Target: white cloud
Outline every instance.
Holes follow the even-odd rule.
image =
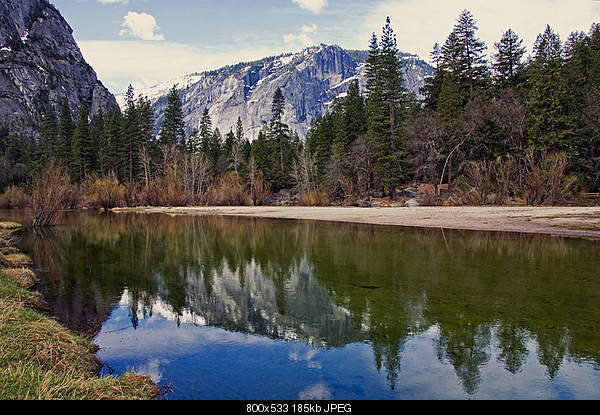
[[[548,23],[560,34],[563,41],[575,30],[588,31],[593,23],[600,21],[600,2],[595,0],[505,0],[501,1],[475,0],[447,1],[431,0],[387,0],[376,7],[365,19],[362,28],[353,43],[353,47],[366,48],[372,32],[379,34],[387,16],[391,16],[393,29],[397,35],[399,50],[416,53],[427,60],[435,42],[443,44],[454,26],[459,15],[465,9],[471,11],[478,23],[478,37],[485,41],[488,47],[488,53],[494,53],[494,43],[499,41],[505,31],[510,27],[522,38],[530,54],[538,34],[542,32]]]
[[[284,35],[284,41],[288,47],[293,48],[300,46],[303,47],[309,47],[314,45],[315,43],[312,39],[308,34],[316,32],[318,30],[318,26],[314,24],[310,26],[304,25],[303,24],[301,33],[295,34],[290,34]]]
[[[119,93],[131,82],[137,88],[152,86],[162,81],[197,72],[216,69],[227,65],[234,64],[244,61],[252,61],[277,53],[284,53],[284,49],[276,51],[272,49],[256,49],[246,48],[242,50],[224,51],[215,51],[173,42],[113,41],[77,41],[86,60],[95,70],[102,81],[109,86],[112,92]]]
[[[102,4],[114,4],[118,3],[123,4],[128,4],[129,0],[96,0]]]
[[[319,13],[322,9],[328,5],[328,1],[326,0],[292,0],[294,4],[295,3],[297,4],[302,8],[308,10],[314,13]]]
[[[121,36],[129,36],[143,40],[150,41],[159,41],[165,39],[163,35],[157,33],[160,29],[157,24],[156,20],[152,15],[145,13],[129,12],[125,17],[124,15],[122,26],[123,28],[120,33]]]

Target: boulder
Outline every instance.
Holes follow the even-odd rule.
[[[413,199],[408,200],[405,205],[405,206],[410,208],[415,207],[419,207],[420,205],[420,204],[417,200],[413,198]]]

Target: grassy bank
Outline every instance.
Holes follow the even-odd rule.
[[[37,282],[35,274],[26,267],[32,262],[25,256],[17,252],[9,241],[18,224],[0,224],[0,400],[98,400],[102,399],[111,400],[156,399],[159,394],[159,388],[147,377],[129,372],[121,377],[109,377],[99,378],[97,375],[100,365],[95,356],[95,348],[90,339],[79,336],[69,331],[43,312],[47,309],[39,293],[29,291]]]

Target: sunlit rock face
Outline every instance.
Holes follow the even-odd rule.
[[[205,108],[208,108],[213,124],[223,135],[235,128],[238,118],[242,120],[246,133],[251,140],[256,138],[259,132],[270,121],[272,99],[277,87],[282,89],[286,102],[283,120],[303,138],[317,117],[329,109],[336,98],[345,96],[351,81],[358,80],[363,90],[366,83],[364,62],[368,54],[362,51],[347,51],[337,46],[322,45],[306,49],[299,53],[267,58],[256,62],[244,63],[209,72],[193,74],[165,82],[150,88],[136,91],[137,94],[148,96],[154,104],[160,126],[166,104],[166,96],[170,88],[177,84],[182,96],[185,119],[189,133],[198,128]],[[426,77],[432,74],[432,68],[416,56],[402,54],[405,83],[408,90],[418,95]],[[116,97],[123,109],[125,97],[121,95]]]
[[[93,116],[100,110],[109,110],[117,106],[114,96],[98,81],[96,73],[85,61],[78,46],[73,37],[71,27],[54,7],[43,0],[1,0],[0,5],[0,120],[12,133],[32,137],[37,135],[42,116],[52,104],[57,112],[62,101],[66,98],[75,116],[83,102],[87,103]]]

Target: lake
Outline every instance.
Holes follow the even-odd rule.
[[[181,216],[74,212],[65,215],[57,228],[41,232],[22,231],[17,245],[33,259],[42,284],[38,287],[58,320],[75,331],[93,333],[99,359],[106,363],[102,374],[120,374],[131,369],[150,375],[160,385],[170,385],[173,390],[162,399],[290,399],[376,400],[401,399],[600,399],[600,243],[594,241],[533,235],[416,229],[303,221],[241,219],[212,216]],[[22,213],[2,211],[1,218],[22,221]]]

